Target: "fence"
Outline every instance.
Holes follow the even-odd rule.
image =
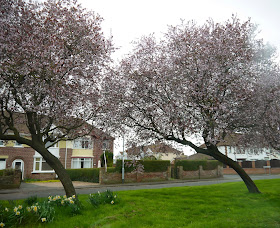
[[[280,160],[276,160],[274,159],[272,160],[267,160],[247,161],[238,161],[239,165],[249,174],[280,174]],[[236,173],[233,169],[228,167],[229,166],[224,166],[223,173],[226,174],[236,174]]]

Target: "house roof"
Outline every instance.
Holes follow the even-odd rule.
[[[186,159],[189,160],[216,160],[211,156],[198,153],[191,155]]]
[[[226,135],[224,139],[217,143],[218,148],[220,146],[233,146],[237,145],[242,135],[243,134],[233,133],[231,134]],[[203,144],[199,147],[202,148],[206,148],[206,146],[207,145]]]
[[[16,125],[19,132],[22,134],[30,135],[30,133],[27,127],[26,122],[26,118],[24,114],[25,113],[13,113],[13,117],[14,125]],[[99,129],[94,127],[88,123],[82,120],[73,118],[73,120],[75,120],[78,122],[83,121],[85,125],[83,126],[90,126],[92,129],[91,133],[88,135],[90,135],[95,138],[102,139],[107,139],[112,140],[116,139],[103,131]],[[0,120],[2,119],[0,115]],[[58,123],[57,125],[59,125]],[[8,132],[9,134],[9,131]]]
[[[163,143],[157,143],[153,144],[144,146],[132,147],[127,150],[128,155],[129,154],[138,155],[141,153],[147,153],[150,151],[154,152],[152,153],[157,153],[170,154],[170,153],[174,154],[181,155],[183,152],[176,149],[170,146]]]

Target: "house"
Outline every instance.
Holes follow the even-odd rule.
[[[183,152],[176,149],[166,144],[157,142],[157,143],[145,146],[143,146],[133,147],[127,150],[127,153],[128,159],[147,159],[166,160],[170,160],[171,162],[177,157],[184,154],[183,153]]]
[[[61,141],[49,148],[48,150],[59,159],[66,169],[74,169],[100,167],[100,157],[105,150],[113,151],[114,138],[98,129],[93,129],[89,135],[73,140],[69,140]],[[39,153],[29,146],[20,144],[15,141],[4,141],[0,140],[0,169],[17,168],[21,169],[22,173],[22,178],[43,179],[49,179],[57,177],[54,170],[49,166]]]
[[[271,148],[267,147],[260,148],[246,147],[239,146],[238,143],[242,135],[240,134],[234,133],[236,134],[230,134],[226,136],[224,140],[218,143],[217,146],[220,152],[224,154],[230,158],[235,161],[249,161],[266,160],[270,160],[275,159],[280,160],[280,155],[279,151],[277,151]],[[200,146],[202,148],[206,148],[205,144],[204,144]]]

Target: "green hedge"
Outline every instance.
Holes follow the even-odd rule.
[[[186,171],[193,171],[198,170],[200,165],[202,166],[204,170],[212,170],[216,169],[218,165],[222,165],[219,161],[215,161],[197,160],[180,160],[175,163],[175,167],[177,168],[177,166],[183,166],[183,170]]]
[[[66,169],[72,181],[81,181],[90,182],[99,183],[99,168],[83,168],[81,169]]]
[[[144,172],[163,172],[167,171],[169,166],[170,166],[170,161],[168,160],[140,160],[136,162],[139,162],[144,165]],[[115,170],[117,172],[121,172],[122,170],[122,160],[117,160]],[[126,172],[132,172],[134,169],[134,167],[130,166],[131,167],[127,167],[127,165],[124,165],[125,171]],[[129,162],[131,162],[131,160],[125,160],[125,164]]]

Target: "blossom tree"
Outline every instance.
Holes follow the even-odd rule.
[[[61,181],[68,197],[76,193],[70,178],[59,160],[48,151],[48,147],[63,139],[71,139],[86,134],[91,130],[86,121],[98,119],[103,107],[100,102],[103,76],[106,72],[111,60],[110,55],[113,50],[111,39],[105,39],[101,29],[102,18],[93,12],[86,10],[74,0],[48,0],[44,2],[28,2],[21,0],[0,0],[0,135],[0,140],[15,140],[20,143],[28,145],[38,152],[55,171]]]
[[[115,112],[115,118],[121,120],[124,125],[132,127],[141,140],[151,138],[176,142],[180,144],[189,146],[197,152],[211,156],[234,169],[244,181],[249,191],[253,193],[259,193],[258,189],[252,180],[238,164],[220,152],[217,147],[217,143],[223,140],[226,134],[238,131],[244,131],[249,124],[251,113],[257,111],[250,104],[254,99],[256,89],[259,88],[259,80],[267,75],[273,64],[273,52],[263,44],[262,40],[256,38],[256,26],[249,21],[241,22],[235,15],[224,23],[215,23],[211,19],[201,26],[191,21],[177,26],[170,26],[164,38],[158,41],[153,35],[144,37],[137,41],[134,50],[121,62],[120,69],[116,77],[115,84],[119,89],[115,96],[121,103],[119,112]],[[193,135],[201,135],[207,148],[202,148],[193,141],[188,139]]]

